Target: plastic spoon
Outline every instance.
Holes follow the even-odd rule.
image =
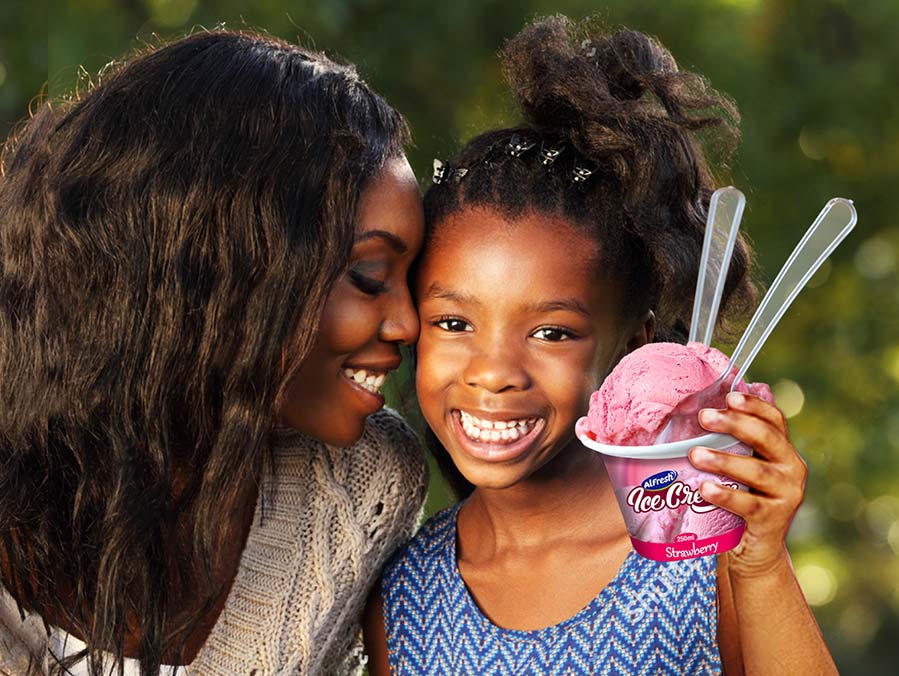
[[[736,188],[730,186],[717,189],[711,197],[695,295],[689,337],[689,341],[699,341],[706,345],[710,344],[731,259],[745,205],[745,196]]]
[[[670,415],[669,420],[656,442],[661,443],[685,438],[684,431],[688,430],[697,435],[704,433],[696,418],[699,410],[708,407],[721,407],[726,391],[732,391],[743,376],[781,318],[811,277],[854,227],[857,221],[857,213],[851,201],[841,198],[834,198],[827,203],[784,265],[756,311],[721,376],[709,386],[681,401]]]

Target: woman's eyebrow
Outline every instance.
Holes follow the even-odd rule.
[[[403,254],[407,252],[408,248],[401,238],[390,232],[376,229],[374,230],[367,230],[357,236],[354,243],[359,243],[372,238],[380,238],[386,241],[391,248],[398,254]]]

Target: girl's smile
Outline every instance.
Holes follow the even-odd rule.
[[[541,416],[509,415],[501,413],[480,412],[478,417],[468,410],[451,410],[452,428],[461,449],[478,459],[490,462],[510,461],[527,452],[538,439],[547,424]]]
[[[417,391],[423,415],[464,476],[478,487],[503,488],[519,483],[556,461],[582,450],[573,435],[574,423],[586,408],[590,393],[629,346],[628,331],[622,329],[615,283],[600,278],[597,246],[593,240],[566,219],[528,213],[511,220],[490,209],[467,208],[441,223],[421,262],[416,281],[421,330],[418,348]]]

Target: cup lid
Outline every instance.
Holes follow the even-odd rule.
[[[632,446],[627,446],[604,444],[597,441],[586,425],[586,418],[581,418],[576,426],[576,435],[584,446],[594,451],[615,457],[637,459],[662,459],[687,457],[690,449],[696,446],[703,446],[718,450],[722,450],[741,442],[730,435],[718,433],[711,433],[678,441],[652,445]]]

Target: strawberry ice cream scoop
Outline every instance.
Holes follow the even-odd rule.
[[[727,367],[729,358],[719,351],[696,341],[685,345],[674,343],[650,343],[625,356],[606,378],[600,389],[592,394],[587,419],[588,429],[598,442],[622,446],[649,445],[655,441],[669,415],[683,399],[713,383]],[[750,384],[740,381],[735,390],[752,394],[772,403],[773,397],[769,387],[762,383]]]

